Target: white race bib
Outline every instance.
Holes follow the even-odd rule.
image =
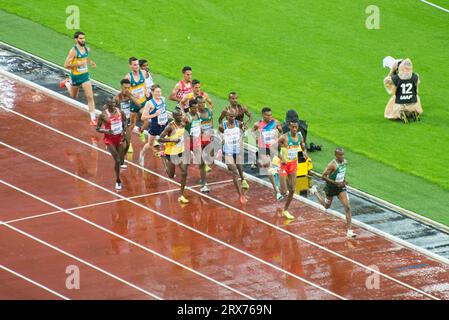
[[[345,171],[338,173],[335,180],[337,182],[343,182],[344,180],[345,175]]]
[[[123,129],[123,125],[121,120],[112,120],[111,123],[111,129],[113,133],[113,135],[118,135],[122,133]]]
[[[166,124],[168,121],[168,115],[166,111],[164,109],[164,112],[160,114],[157,118],[158,124],[162,126]]]
[[[145,92],[143,87],[141,87],[134,89],[131,93],[135,95],[137,99],[141,99],[145,96]]]
[[[266,131],[262,130],[262,135],[263,143],[265,144],[269,144],[269,145],[273,144],[275,140],[275,136],[276,134],[274,130],[272,130]]]

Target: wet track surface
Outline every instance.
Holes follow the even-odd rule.
[[[0,178],[11,184],[51,203],[47,204],[4,185],[0,185],[2,200],[0,207],[1,220],[8,223],[0,227],[0,263],[73,298],[145,299],[150,297],[123,282],[114,281],[97,270],[82,267],[89,284],[84,292],[69,292],[56,275],[68,264],[79,263],[67,256],[10,229],[12,226],[91,263],[165,299],[242,299],[246,295],[259,299],[335,299],[339,296],[349,299],[428,299],[419,289],[438,298],[449,299],[449,267],[361,228],[355,228],[360,237],[356,240],[346,240],[343,221],[299,201],[292,201],[291,212],[299,217],[288,226],[276,213],[277,205],[268,187],[250,181],[249,201],[246,206],[240,206],[226,171],[215,166],[208,176],[211,192],[207,197],[198,193],[199,170],[193,165],[189,170],[188,186],[194,186],[186,194],[192,203],[181,207],[177,201],[177,181],[166,180],[161,160],[147,155],[145,166],[151,173],[131,164],[123,174],[124,189],[118,195],[113,188],[112,162],[108,154],[91,146],[92,141],[102,138],[87,124],[85,112],[0,75],[1,96],[7,98],[1,102],[23,116],[0,111]],[[64,73],[56,69],[53,75],[45,75],[53,69],[41,66],[40,71],[30,67],[39,64],[26,58],[9,57],[4,49],[0,55],[0,65],[9,59],[16,59],[10,65],[22,71],[14,73],[50,88],[59,82]],[[8,292],[13,289],[18,297],[48,298],[47,292],[28,290],[28,284],[0,270],[0,282],[6,284],[0,291],[0,298],[13,298]],[[382,212],[379,205],[351,197],[352,204],[358,219],[371,217],[372,222]],[[379,289],[368,288],[367,279],[370,273],[367,267],[377,268],[381,272]],[[395,220],[384,212],[374,225],[381,225]],[[202,274],[195,274],[154,253],[156,252]],[[97,88],[96,93],[97,105],[109,94]],[[135,161],[141,145],[134,135],[135,152],[130,161]],[[24,117],[28,117],[69,135],[62,135]],[[41,144],[37,145],[31,137],[39,137]],[[29,168],[33,173],[23,175]],[[220,283],[211,282],[207,277],[214,279]]]
[[[390,234],[417,246],[428,250],[445,258],[449,258],[449,233],[412,218],[360,194],[349,192],[353,218],[367,224],[384,232]],[[59,81],[63,78],[66,73],[61,69],[42,62],[42,61],[15,50],[7,46],[0,44],[0,68],[9,71],[26,79],[34,82],[54,91],[67,96],[66,90],[61,90],[58,86]],[[100,86],[94,89],[95,99],[97,108],[102,105],[106,99],[112,95],[111,91]],[[250,165],[245,165],[245,172],[268,181],[267,177],[259,175],[257,170],[252,169]],[[334,201],[332,208],[339,212],[344,213],[343,207],[338,201]],[[320,185],[322,190],[323,185],[322,181],[314,180],[314,183]],[[85,102],[82,91],[80,89],[80,100]],[[307,197],[311,200],[316,202],[315,197]]]

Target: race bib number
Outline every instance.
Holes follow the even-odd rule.
[[[130,117],[130,106],[129,102],[121,102],[120,105],[121,110],[123,111],[127,119],[131,118]]]
[[[272,130],[266,131],[262,130],[262,139],[264,144],[269,144],[269,145],[273,144],[275,140],[275,136],[276,134],[274,130]]]
[[[78,66],[78,68],[77,66],[78,72],[83,73],[87,72],[88,70],[87,62],[86,64],[85,62],[82,66]]]
[[[182,148],[184,144],[184,135],[179,138],[180,139],[179,142],[176,143],[176,147],[178,148]]]
[[[334,181],[339,182],[343,182],[345,177],[345,171],[341,172],[339,172],[336,177],[336,180]]]
[[[121,120],[115,120],[111,121],[111,129],[113,133],[113,135],[118,135],[122,133],[123,129],[123,125]]]
[[[193,123],[191,129],[191,136],[195,138],[199,137],[201,133],[201,128],[199,124],[200,123]]]
[[[140,99],[144,98],[145,94],[144,88],[142,87],[141,87],[134,89],[132,92],[132,94],[136,96],[136,98],[140,100]]]
[[[166,124],[168,121],[168,115],[166,111],[164,109],[164,112],[160,114],[157,118],[158,124],[162,126]]]
[[[298,155],[299,148],[295,147],[294,148],[290,148],[288,149],[287,158],[290,160],[295,160],[297,157],[297,153]]]

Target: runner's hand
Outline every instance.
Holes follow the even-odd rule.
[[[91,60],[91,64],[92,68],[96,68],[96,63],[92,61]]]

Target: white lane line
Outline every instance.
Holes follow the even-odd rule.
[[[22,221],[43,217],[57,214],[63,212],[59,210],[48,212],[47,213],[39,214],[28,216],[21,218],[6,221],[4,222],[9,224]],[[69,208],[66,209],[71,211],[76,210],[93,207],[101,205],[124,201],[124,199],[117,199],[101,202],[80,206]],[[135,196],[129,197],[129,199],[136,199],[146,197],[179,191],[179,187],[175,189],[170,189],[162,191],[151,193],[143,194]],[[234,181],[231,179],[229,180],[219,181],[208,183],[208,186],[219,184],[224,184]],[[197,188],[203,186],[199,184],[197,185],[190,186],[190,188]],[[0,220],[0,225],[2,223]]]
[[[89,184],[109,193],[121,198],[161,217],[205,237],[206,238],[218,243],[244,255],[283,273],[288,275],[340,299],[347,299],[310,281],[257,257],[247,252],[211,236],[192,227],[163,214],[161,212],[154,210],[135,201],[122,196],[99,185],[76,175],[28,153],[0,141],[0,144],[8,148],[57,170]],[[98,227],[107,232],[118,236],[127,241],[132,241],[119,235],[90,221],[57,206],[45,200],[27,192],[27,194],[39,200],[67,213],[68,214],[81,220]],[[2,180],[0,182],[24,193],[27,191],[25,191]],[[236,292],[238,291],[229,287],[227,287]],[[208,277],[215,282],[221,283]]]
[[[436,8],[448,13],[449,13],[449,9],[444,8],[429,1],[423,0],[419,0],[422,2]]]
[[[194,189],[186,187],[189,190],[199,195],[224,206],[230,209],[240,213],[250,218],[282,232],[311,245],[338,257],[361,267],[373,273],[377,274],[401,285],[407,288],[420,293],[433,299],[439,299],[421,290],[403,282],[395,278],[343,255],[319,244],[300,236],[251,214],[247,212],[232,206],[222,201],[200,192]],[[85,145],[98,150],[108,155],[109,156],[108,152],[92,145],[75,137],[69,135],[63,132],[13,110],[8,109],[1,106],[0,107],[19,116],[48,129],[61,135]],[[126,160],[127,164],[134,166],[150,173],[160,178],[171,182],[180,185],[179,183],[132,162]]]
[[[155,299],[159,300],[163,300],[162,298],[146,290],[123,279],[109,272],[86,261],[63,250],[53,245],[30,234],[6,223],[3,223],[4,226],[29,238],[48,247],[61,253],[88,266],[114,279],[135,289]]]
[[[151,249],[118,234],[110,230],[92,222],[61,207],[22,189],[0,179],[0,183],[5,185],[29,196],[46,204],[66,213],[66,214],[84,222],[101,230],[105,232],[129,243],[143,250],[151,253],[157,256],[162,259],[170,262],[199,276],[214,283],[238,294],[246,298],[252,300],[256,299],[244,293],[210,277],[198,271],[184,265]],[[54,165],[48,164],[52,167]],[[0,144],[4,144],[1,141]],[[143,207],[147,209],[149,208]]]
[[[60,210],[55,210],[57,211],[52,211],[47,213],[39,214],[11,220],[7,221],[4,222],[9,224],[27,220],[43,217],[52,215],[57,214],[63,212]],[[119,199],[116,199],[100,202],[90,204],[86,205],[69,208],[65,209],[68,210],[72,210],[70,211],[88,208],[112,203],[124,201],[124,199],[117,198]],[[129,197],[128,199],[136,199],[144,197],[156,195],[173,192],[175,191],[179,191],[179,187],[175,189],[168,189],[168,190],[151,193],[138,195],[136,196]]]
[[[4,269],[3,270],[8,272],[29,282],[57,296],[65,300],[69,300],[71,299],[67,297],[43,285],[23,275],[18,273],[13,270],[8,268],[3,265],[0,265],[0,269]]]

